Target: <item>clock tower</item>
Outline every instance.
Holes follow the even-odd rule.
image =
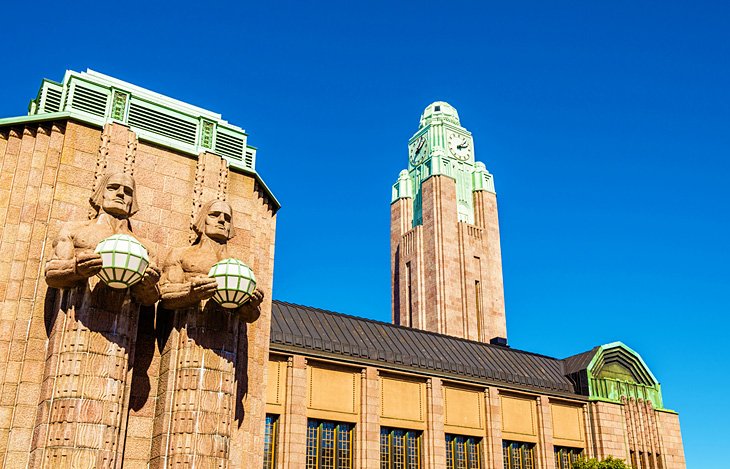
[[[391,270],[393,323],[477,341],[488,342],[498,338],[506,339],[506,327],[497,205],[493,179],[483,163],[475,161],[474,145],[471,133],[461,126],[457,110],[445,102],[434,102],[426,108],[421,116],[418,129],[408,142],[408,169],[402,171],[393,187],[391,210]]]

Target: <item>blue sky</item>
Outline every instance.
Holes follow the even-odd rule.
[[[726,372],[730,274],[728,174],[730,153],[730,4],[723,2],[361,2],[271,2],[219,4],[180,1],[171,6],[129,2],[74,2],[75,7],[39,2],[3,7],[8,19],[0,33],[5,54],[0,82],[0,117],[24,114],[43,77],[60,80],[65,70],[90,68],[223,114],[224,118],[247,129],[258,152],[258,170],[284,206],[278,216],[274,298],[390,321],[389,220],[390,186],[407,163],[406,141],[417,128],[420,111],[433,100],[446,100],[458,109],[463,125],[474,133],[476,155],[495,176],[499,202],[509,339],[512,346],[559,357],[581,352],[597,344],[620,340],[640,352],[662,384],[666,406],[680,411],[688,467],[715,467],[717,436],[727,433],[728,406],[706,404],[730,384]]]

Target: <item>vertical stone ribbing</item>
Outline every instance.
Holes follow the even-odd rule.
[[[240,338],[240,322],[237,314],[191,308],[162,314],[172,314],[172,330],[162,353],[165,366],[160,376],[157,419],[160,424],[156,428],[154,458],[150,467],[178,467],[229,468],[231,427],[235,404],[237,351]]]

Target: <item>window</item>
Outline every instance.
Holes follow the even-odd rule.
[[[408,326],[413,328],[413,309],[412,286],[412,276],[411,263],[407,261],[406,266],[407,294],[407,298],[408,316]]]
[[[483,329],[482,316],[481,306],[482,296],[481,285],[479,280],[475,280],[475,299],[476,303],[475,305],[475,309],[477,320],[477,340],[482,340],[483,332],[482,334]]]
[[[481,438],[453,435],[446,434],[446,457],[448,469],[481,469]]]
[[[556,469],[572,469],[574,461],[577,461],[583,457],[582,454],[583,450],[578,448],[574,448],[562,447],[554,446],[555,458],[555,465]]]
[[[503,449],[504,469],[534,469],[534,451],[535,445],[530,443],[515,442],[509,441],[503,441]]]
[[[381,464],[381,469],[420,469],[421,465],[421,441],[422,437],[420,431],[389,428],[382,427],[380,434]]]
[[[342,423],[309,419],[307,431],[306,469],[352,469],[353,430],[354,425],[349,423]]]
[[[272,469],[275,467],[276,445],[278,433],[278,415],[266,414],[264,446],[264,460],[263,469]]]

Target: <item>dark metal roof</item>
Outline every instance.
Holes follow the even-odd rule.
[[[595,355],[599,348],[600,347],[594,347],[594,348],[585,352],[568,357],[563,360],[564,366],[564,373],[568,375],[582,371],[586,369]]]
[[[296,348],[310,353],[342,356],[351,361],[374,361],[400,368],[404,368],[463,376],[476,382],[499,382],[516,386],[574,394],[574,386],[564,374],[562,360],[509,348],[414,329],[275,300],[272,306],[271,349],[276,350]]]

